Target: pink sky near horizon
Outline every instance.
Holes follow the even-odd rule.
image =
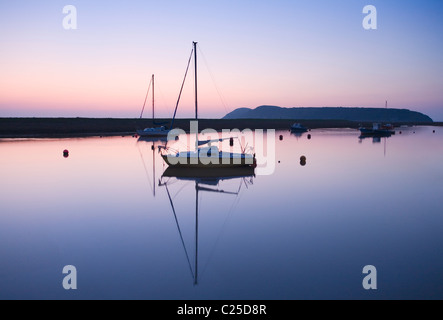
[[[132,63],[115,64],[96,60],[74,60],[74,63],[64,63],[63,59],[52,58],[48,61],[33,57],[24,56],[9,60],[10,64],[3,68],[0,80],[1,93],[0,104],[5,109],[12,105],[10,117],[15,110],[18,115],[34,116],[45,110],[55,116],[69,116],[136,117],[140,114],[150,77],[149,71]],[[356,72],[349,71],[341,75],[335,82],[331,81],[336,71],[332,68],[328,70],[321,67],[301,67],[300,73],[307,76],[293,76],[282,73],[269,76],[251,76],[254,70],[243,72],[227,70],[224,74],[210,74],[201,62],[199,74],[199,98],[200,114],[205,117],[221,117],[239,107],[255,107],[261,105],[276,105],[284,107],[312,107],[335,106],[384,107],[384,97],[397,96],[394,101],[389,101],[389,107],[412,108],[432,103],[434,97],[431,88],[412,86],[413,90],[403,93],[401,86],[390,83],[381,87],[376,85],[378,77],[356,77]],[[175,70],[160,67],[160,75],[156,73],[156,116],[161,117],[171,117],[175,106],[187,59],[186,54],[182,60],[182,67]],[[193,73],[189,73],[178,113],[178,117],[192,117],[194,110]],[[144,116],[151,117],[151,95],[149,94]],[[406,87],[410,81],[406,76],[402,81]],[[215,85],[211,75],[215,78]],[[368,86],[374,89],[367,90]]]
[[[106,10],[119,24],[107,24],[99,14],[103,8],[78,0],[79,30],[63,30],[62,25],[62,2],[54,1],[43,7],[25,1],[27,10],[22,18],[20,8],[4,5],[0,6],[0,27],[2,31],[0,35],[0,117],[28,116],[111,117],[139,117],[151,74],[156,75],[156,117],[172,117],[193,40],[199,41],[199,113],[201,117],[221,117],[239,107],[254,108],[261,105],[275,105],[283,107],[383,107],[387,99],[391,108],[404,108],[425,113],[435,120],[443,121],[443,65],[440,58],[443,51],[437,32],[442,26],[430,24],[431,17],[427,16],[426,25],[419,20],[407,30],[391,20],[383,29],[383,14],[380,19],[380,30],[366,31],[361,26],[361,5],[354,3],[332,15],[330,4],[319,10],[302,0],[295,5],[281,0],[273,6],[261,4],[256,11],[244,16],[249,11],[231,13],[228,6],[217,2],[214,7],[234,16],[229,26],[212,11],[211,4],[199,9],[209,17],[184,29],[180,23],[172,25],[165,22],[154,28],[162,32],[154,36],[144,32],[152,26],[148,20],[136,23],[141,16],[137,9],[149,10],[136,0],[137,8],[121,7],[115,4]],[[177,117],[194,117],[193,70],[190,70]],[[379,12],[394,19],[397,8],[379,3]],[[408,21],[417,12],[407,9],[400,18]],[[158,4],[158,20],[166,16],[164,4]],[[151,100],[149,96],[144,116],[151,117]],[[40,15],[32,16],[32,9],[38,10]],[[15,18],[2,16],[2,12]],[[322,19],[314,22],[318,14]],[[420,14],[428,13],[425,7]]]

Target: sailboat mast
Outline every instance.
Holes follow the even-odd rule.
[[[145,98],[142,109],[140,116],[140,119],[142,119],[148,97],[151,86],[151,83],[153,86],[153,81],[154,75],[152,75],[152,77],[149,83],[147,92]]]
[[[194,50],[194,58],[195,76],[195,120],[198,120],[198,96],[197,77],[197,42],[193,42]]]
[[[156,187],[155,180],[156,182],[155,175],[155,143],[154,141],[152,146],[153,156],[153,194],[155,199],[156,193]]]
[[[154,96],[154,73],[152,76],[152,117],[153,121],[155,119],[154,110],[155,101]]]
[[[198,220],[199,216],[198,212],[199,206],[198,198],[199,194],[199,185],[197,181],[196,181],[195,185],[196,193],[196,221],[195,240],[195,274],[194,285],[197,285],[198,283]]]

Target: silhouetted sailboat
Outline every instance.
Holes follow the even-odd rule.
[[[168,151],[168,147],[163,148],[162,157],[169,166],[192,168],[218,168],[241,167],[251,167],[255,168],[257,165],[255,154],[247,153],[245,149],[240,153],[228,152],[221,151],[217,146],[213,146],[212,144],[221,142],[228,139],[232,140],[232,138],[222,139],[216,139],[200,141],[196,136],[195,151],[177,152],[168,155],[165,151]],[[194,75],[195,79],[195,119],[198,120],[198,101],[197,68],[197,42],[193,42],[193,51],[192,49],[185,76],[185,80],[193,54],[195,71]],[[174,114],[174,118],[177,110],[178,104],[177,105]]]

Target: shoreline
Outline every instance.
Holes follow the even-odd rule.
[[[104,118],[0,118],[0,139],[29,138],[75,138],[99,136],[124,136],[135,135],[138,129],[163,125],[167,126],[171,123],[171,119],[156,119],[155,122],[151,119]],[[209,128],[219,131],[226,129],[237,129],[241,130],[248,129],[254,130],[259,129],[289,130],[291,125],[296,121],[311,129],[348,128],[357,129],[361,126],[372,126],[373,123],[342,120],[310,120],[294,119],[292,120],[284,119],[200,119],[198,121],[199,130],[203,130]],[[398,122],[391,123],[396,127],[405,126],[443,126],[443,122],[412,123]],[[176,119],[173,127],[189,132],[189,123],[195,119]]]

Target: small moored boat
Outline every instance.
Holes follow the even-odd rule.
[[[142,130],[137,130],[138,135],[142,137],[166,137],[169,133],[171,131],[164,126],[160,126],[158,127],[154,127],[146,128]],[[151,87],[152,85],[152,119],[155,125],[155,116],[154,112],[155,108],[154,87],[154,76],[153,74],[148,88],[148,89],[141,113],[140,118],[141,119],[143,118],[143,114],[145,107],[147,99]]]
[[[294,132],[307,132],[308,130],[308,129],[299,123],[294,123],[291,127],[291,131]]]
[[[372,128],[367,128],[363,127],[359,128],[360,131],[362,135],[369,136],[390,136],[396,133],[395,132],[393,125],[389,124],[381,125],[383,124],[377,123],[373,123],[373,124]]]
[[[142,137],[153,137],[158,136],[163,137],[167,136],[170,131],[164,126],[160,126],[162,127],[145,128],[144,130],[137,130],[138,135]]]

